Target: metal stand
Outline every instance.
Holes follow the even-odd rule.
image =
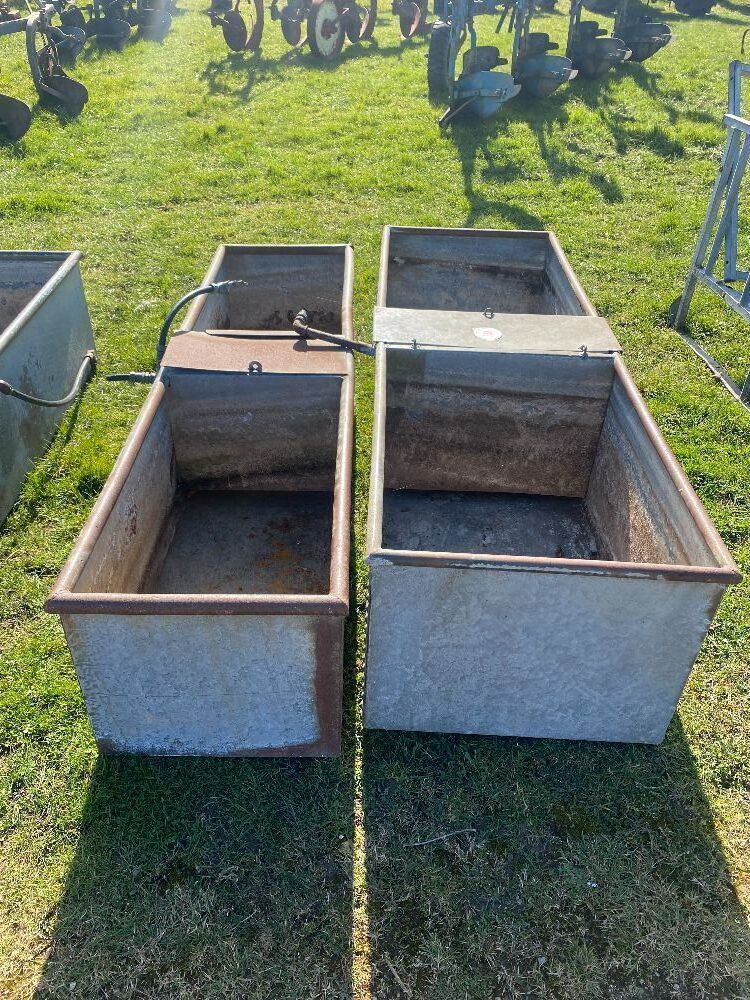
[[[730,65],[728,114],[723,119],[728,131],[720,169],[709,202],[683,292],[677,304],[672,324],[728,390],[741,404],[750,410],[750,370],[742,387],[702,348],[682,331],[696,287],[700,282],[722,298],[728,306],[750,322],[750,272],[738,267],[739,194],[750,155],[750,120],[741,117],[741,87],[743,77],[750,77],[750,65],[734,60]],[[724,256],[723,281],[714,274],[722,249]],[[742,290],[731,287],[730,282],[743,282]]]

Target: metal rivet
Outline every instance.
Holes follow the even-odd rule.
[[[248,374],[261,374],[263,370],[260,361],[250,361],[248,368]]]

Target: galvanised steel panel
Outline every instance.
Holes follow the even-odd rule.
[[[462,566],[403,566],[377,556],[371,559],[371,596],[368,640],[365,725],[370,728],[652,743],[661,742],[724,588],[721,584],[678,582],[662,579],[521,571]]]
[[[61,615],[98,746],[102,751],[173,755],[325,755],[339,752],[343,618],[325,620],[318,616],[262,615]]]
[[[338,326],[350,332],[352,255],[350,247],[268,248],[269,264],[260,248],[221,248],[205,281],[213,281],[231,249],[233,276],[250,279],[253,296],[215,308],[209,295],[191,313],[200,329],[174,338],[166,353],[164,365],[46,605],[61,617],[101,751],[176,754],[324,756],[340,752],[343,630],[348,608],[351,467],[353,443],[353,364],[351,355],[335,347],[293,344],[289,329],[263,333],[254,330],[254,311],[279,302],[279,265],[290,264],[289,273],[308,275],[301,284],[303,292],[316,285],[323,262],[339,284],[318,288],[315,303],[338,310]],[[295,310],[305,305],[305,297],[292,296]],[[263,363],[248,371],[248,359]],[[211,311],[209,330],[200,328]],[[271,282],[264,298],[262,281]],[[237,328],[238,317],[250,329]]]
[[[0,378],[24,392],[41,398],[60,399],[68,393],[86,353],[94,349],[93,335],[79,267],[80,252],[0,252]],[[7,395],[0,396],[0,523],[5,519],[17,497],[26,475],[47,446],[66,409],[35,406]]]
[[[740,574],[642,401],[611,336],[594,313],[551,234],[390,229],[384,235],[376,327],[376,382],[367,556],[371,571],[364,725],[375,728],[656,743],[661,741],[723,592]],[[583,344],[573,342],[591,324]]]

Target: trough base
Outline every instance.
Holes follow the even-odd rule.
[[[168,526],[143,588],[144,592],[180,594],[214,594],[223,593],[256,594],[326,594],[329,588],[332,497],[327,491],[278,492],[228,490],[183,491],[174,505]]]
[[[460,552],[479,554],[540,556],[556,558],[589,559],[600,558],[596,539],[582,499],[522,494],[436,491],[387,490],[384,494],[383,521],[383,543],[386,548],[415,551]]]

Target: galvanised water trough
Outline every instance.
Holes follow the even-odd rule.
[[[347,614],[353,417],[353,367],[351,355],[338,347],[299,340],[291,325],[301,308],[332,332],[351,333],[352,251],[349,246],[263,247],[221,246],[204,283],[243,278],[249,284],[197,298],[180,331],[170,341],[159,374],[109,479],[46,605],[60,614],[100,750],[169,755],[333,755],[340,750],[343,626]]]
[[[385,231],[375,323],[376,389],[367,557],[372,573],[364,724],[385,729],[656,743],[661,741],[726,586],[739,580],[737,569],[638,394],[608,325],[595,313],[551,233],[392,228]]]
[[[71,389],[90,373],[94,359],[94,345],[91,324],[80,272],[81,253],[74,252],[3,251],[0,255],[0,522],[5,519],[17,497],[25,477],[35,461],[44,451],[72,399],[64,400]],[[37,405],[10,392],[38,397],[46,403],[57,403],[61,405]]]

